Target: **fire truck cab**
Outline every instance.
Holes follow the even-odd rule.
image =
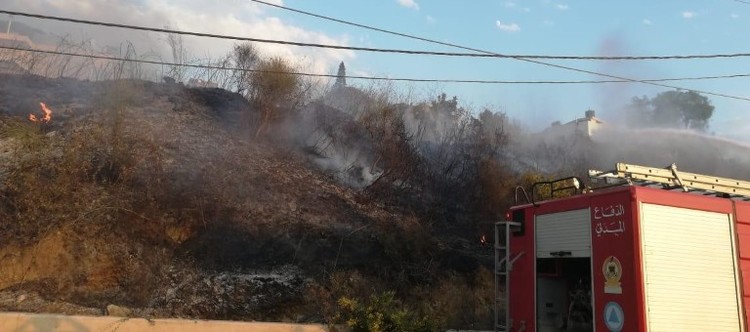
[[[750,183],[677,171],[675,164],[665,170],[621,163],[611,172],[589,171],[592,180],[607,181],[608,185],[592,190],[579,190],[580,179],[575,178],[535,185],[525,203],[512,207],[504,220],[495,224],[495,294],[496,302],[495,331],[746,331],[748,318],[745,304],[750,292],[750,223]],[[536,202],[537,193],[546,186],[551,197],[561,190],[574,190],[575,195]]]

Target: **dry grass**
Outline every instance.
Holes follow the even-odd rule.
[[[420,131],[412,131],[404,119],[408,107],[391,102],[388,95],[373,97],[374,103],[361,108],[362,112],[346,122],[360,139],[367,140],[368,166],[380,176],[364,195],[338,185],[303,162],[293,146],[267,146],[275,140],[254,141],[247,133],[232,132],[220,125],[178,85],[162,85],[132,80],[116,80],[95,84],[102,88],[93,100],[80,107],[87,110],[42,126],[23,120],[11,121],[0,129],[0,138],[15,147],[0,196],[0,227],[15,250],[35,253],[25,260],[44,256],[48,262],[26,271],[16,285],[47,290],[52,294],[96,305],[115,300],[134,305],[154,304],[153,294],[175,260],[183,267],[221,271],[294,263],[304,267],[318,280],[309,287],[308,307],[296,307],[313,321],[334,319],[340,311],[339,300],[346,297],[365,303],[393,290],[396,303],[423,316],[430,316],[438,326],[462,327],[488,320],[486,297],[492,295],[483,270],[453,274],[438,257],[435,225],[454,223],[455,228],[469,229],[475,216],[495,213],[507,181],[495,182],[507,176],[502,163],[481,158],[487,151],[499,149],[497,132],[465,121],[438,143],[445,158],[426,158]],[[280,123],[294,118],[310,87],[284,73],[254,77],[257,116],[239,117],[256,123],[239,128],[253,129],[255,135],[282,136]],[[123,64],[111,68],[113,77],[139,77],[141,69]],[[52,248],[62,252],[65,259],[78,262],[80,268],[59,271]],[[281,72],[291,70],[282,60],[271,60],[262,63]],[[0,266],[21,262],[0,259]],[[38,243],[55,243],[39,251]],[[481,199],[484,209],[473,212]]]

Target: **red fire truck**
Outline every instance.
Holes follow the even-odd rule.
[[[510,209],[505,220],[495,224],[495,263],[496,331],[746,331],[749,317],[745,303],[750,294],[750,188],[750,182],[708,176],[678,171],[675,165],[665,168],[654,168],[620,163],[610,172],[588,171],[592,180],[600,181],[600,188],[580,189],[581,179],[573,178],[535,184],[530,196],[521,188],[517,189],[517,205]],[[564,190],[576,192],[568,197],[539,200],[540,192],[555,198]]]

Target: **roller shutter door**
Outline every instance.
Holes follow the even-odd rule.
[[[688,209],[649,204],[643,203],[641,207],[641,221],[644,277],[648,328],[651,332],[666,331],[741,331],[741,326],[739,313],[737,276],[735,261],[733,232],[729,215]]]
[[[571,255],[565,257],[591,257],[591,218],[589,209],[583,209],[557,213],[538,215],[536,217],[536,237],[537,257],[542,258],[557,257],[550,253],[561,252],[570,252]]]

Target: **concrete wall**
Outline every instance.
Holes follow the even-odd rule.
[[[126,318],[109,316],[101,317],[55,315],[47,314],[7,313],[0,313],[0,331],[15,332],[108,332],[116,331],[121,332],[169,332],[173,331],[186,332],[301,332],[326,332],[345,331],[341,329],[335,329],[322,325],[312,325],[277,323],[218,321],[167,319],[160,319],[148,320],[140,318]]]

